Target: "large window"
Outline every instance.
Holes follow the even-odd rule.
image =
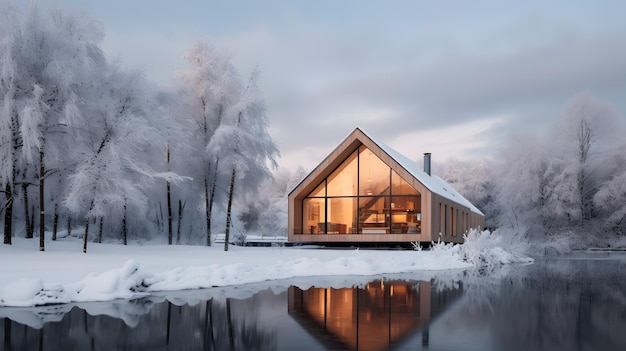
[[[318,187],[303,200],[303,226],[305,234],[384,234],[421,233],[421,194],[403,179],[365,146],[361,145],[334,171],[320,183]]]

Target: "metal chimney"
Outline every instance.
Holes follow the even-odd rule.
[[[428,174],[430,177],[431,173],[431,153],[424,153],[424,172]]]

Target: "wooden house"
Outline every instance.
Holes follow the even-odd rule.
[[[484,223],[484,214],[443,180],[430,172],[430,154],[424,154],[424,168],[362,131],[357,127],[313,170],[295,186],[288,196],[289,215],[288,232],[289,241],[293,243],[383,243],[387,244],[400,243],[441,241],[463,243],[463,235],[471,228],[482,227]]]

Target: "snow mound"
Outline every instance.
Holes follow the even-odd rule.
[[[0,305],[20,307],[60,303],[67,303],[71,301],[65,292],[63,286],[57,284],[53,285],[44,286],[41,280],[35,279],[23,279],[7,284],[0,294]]]
[[[122,268],[109,270],[97,275],[92,273],[81,281],[64,286],[60,284],[44,284],[40,279],[23,279],[7,284],[0,292],[0,306],[12,306],[19,307],[47,305],[74,302],[97,301],[107,301],[117,299],[130,299],[148,295],[144,292],[146,288],[144,281],[149,275],[139,269],[139,264],[133,260],[129,260]]]
[[[143,281],[151,275],[140,270],[139,264],[134,260],[129,260],[119,269],[113,269],[97,275],[92,273],[80,282],[70,286],[69,290],[73,294],[72,299],[77,302],[92,301],[101,301],[117,299],[126,299],[135,298],[146,294],[141,292],[145,292],[147,286]]]

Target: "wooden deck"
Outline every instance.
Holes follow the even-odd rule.
[[[285,236],[275,236],[253,235],[247,235],[245,240],[243,246],[269,246],[276,245],[289,246],[291,243],[288,242],[288,238]],[[213,243],[223,244],[225,240],[225,234],[217,234],[214,237]],[[232,236],[230,242],[233,243]]]
[[[421,242],[430,242],[431,240],[429,235],[421,234],[399,234],[373,233],[371,234],[295,234],[291,236],[291,242],[296,243],[352,243],[356,244],[361,243],[398,243]]]

